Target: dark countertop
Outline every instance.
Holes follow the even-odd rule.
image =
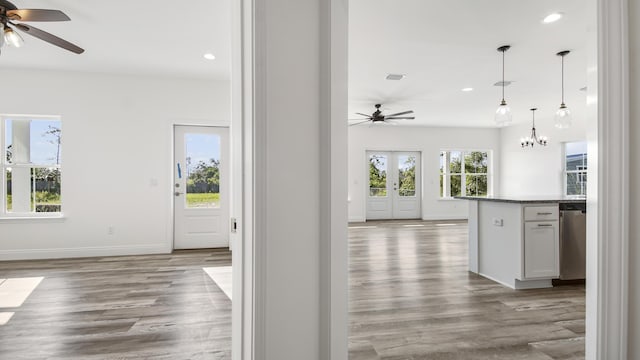
[[[455,199],[482,201],[507,202],[508,203],[571,203],[586,204],[586,199],[584,198],[569,197],[555,196],[525,196],[521,197],[511,196],[501,196],[483,197],[461,196],[454,196]]]

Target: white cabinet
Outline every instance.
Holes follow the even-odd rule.
[[[559,276],[559,242],[558,207],[525,207],[524,236],[523,259],[524,257],[524,279],[551,278],[555,278]]]

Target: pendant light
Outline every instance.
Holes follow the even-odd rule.
[[[501,84],[502,88],[502,99],[500,104],[495,114],[495,121],[498,126],[504,126],[509,125],[512,121],[512,115],[511,110],[507,104],[504,98],[505,79],[504,75],[505,71],[505,61],[504,63],[505,56],[505,52],[510,49],[510,45],[505,45],[498,48],[497,50],[502,53],[502,80]]]
[[[555,115],[555,127],[562,129],[570,127],[572,122],[572,118],[570,110],[567,107],[564,102],[564,57],[570,53],[570,51],[566,50],[556,54],[561,57],[562,70],[561,74],[562,92],[562,97],[561,104]]]
[[[532,125],[531,134],[529,137],[525,137],[521,138],[521,144],[522,148],[530,146],[533,147],[536,143],[543,146],[547,146],[548,139],[546,136],[542,136],[538,137],[536,133],[535,122],[535,112],[538,108],[531,108],[532,114]]]

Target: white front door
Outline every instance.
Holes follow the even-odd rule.
[[[367,191],[367,219],[413,219],[421,217],[421,164],[419,152],[402,152],[398,151],[382,152],[373,152],[367,152],[367,170],[369,178],[369,185]]]
[[[229,175],[229,157],[228,128],[224,127],[182,126],[174,126],[174,249],[212,248],[229,246]]]

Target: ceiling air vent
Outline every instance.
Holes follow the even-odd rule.
[[[406,75],[402,74],[388,74],[386,77],[387,80],[400,80],[404,79]]]

